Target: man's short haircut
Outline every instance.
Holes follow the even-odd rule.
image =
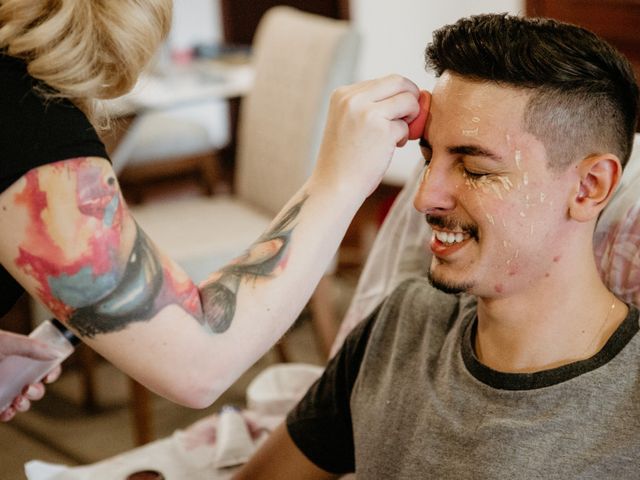
[[[491,82],[532,91],[524,116],[524,128],[545,144],[550,166],[558,171],[578,160],[592,154],[612,153],[618,156],[624,167],[630,155],[638,116],[638,88],[630,62],[614,48],[591,32],[577,26],[549,19],[520,17],[504,14],[489,14],[464,18],[435,32],[425,55],[427,67],[433,69],[438,76],[447,71],[475,81]]]

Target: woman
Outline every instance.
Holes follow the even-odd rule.
[[[6,312],[25,289],[96,351],[151,390],[175,402],[195,408],[207,407],[284,333],[306,303],[360,204],[379,182],[396,146],[407,141],[408,123],[418,115],[418,88],[406,79],[395,76],[340,89],[332,98],[328,124],[316,167],[310,178],[247,253],[197,286],[153,244],[128,212],[106,153],[91,123],[97,123],[96,101],[120,96],[130,90],[170,27],[171,2],[167,0],[33,0],[0,0],[0,114],[3,118],[0,134],[0,287],[5,294],[0,301],[0,316]],[[0,332],[0,358],[11,353],[42,357],[48,354],[34,341]],[[40,384],[26,389],[0,417],[6,421],[45,393]]]

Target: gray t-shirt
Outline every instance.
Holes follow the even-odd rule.
[[[373,315],[355,330],[319,380],[287,418],[288,431],[299,449],[317,466],[338,474],[355,470],[359,479],[493,479],[640,478],[640,341],[638,337],[638,311],[632,307],[628,316],[599,353],[587,360],[532,374],[507,374],[491,370],[478,361],[472,349],[476,315],[475,302],[471,297],[447,295],[432,288],[425,279],[405,281]]]

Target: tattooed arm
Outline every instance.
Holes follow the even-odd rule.
[[[79,334],[92,348],[152,390],[179,403],[195,407],[207,406],[284,333],[303,307],[326,268],[359,205],[380,180],[397,143],[405,141],[407,130],[405,119],[417,114],[417,87],[405,79],[390,77],[342,89],[334,95],[327,131],[315,171],[299,193],[294,196],[263,235],[240,257],[197,287],[171,259],[163,255],[132,218],[124,202],[109,162],[99,158],[75,158],[33,169],[0,195],[0,260],[3,266],[56,316]]]

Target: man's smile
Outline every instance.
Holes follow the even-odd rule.
[[[445,244],[451,244],[460,243],[469,238],[471,238],[469,234],[462,232],[450,232],[439,230],[434,229],[433,233],[437,240]]]
[[[430,243],[430,248],[434,255],[440,257],[444,257],[453,254],[465,246],[472,237],[469,233],[461,231],[447,231],[437,228],[432,227],[433,231]]]

